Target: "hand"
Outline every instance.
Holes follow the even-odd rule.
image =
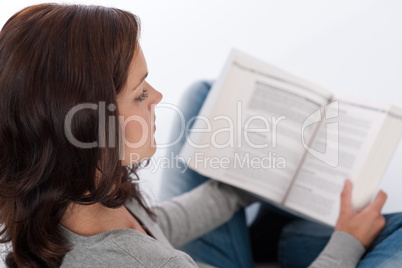
[[[381,215],[381,210],[387,198],[386,192],[380,191],[373,202],[361,211],[354,211],[351,205],[352,183],[348,178],[345,182],[344,188],[341,195],[341,205],[340,214],[334,231],[343,231],[353,236],[361,242],[366,249],[367,249],[385,226],[385,218]]]

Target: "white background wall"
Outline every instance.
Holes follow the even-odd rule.
[[[339,0],[333,1],[311,0],[262,0],[232,1],[192,0],[138,0],[88,1],[70,1],[69,3],[99,4],[117,7],[131,11],[142,19],[142,44],[150,72],[148,81],[164,94],[164,102],[177,103],[180,95],[186,86],[195,80],[216,78],[231,47],[235,47],[260,58],[274,65],[334,91],[392,103],[402,106],[402,1],[394,0]],[[15,0],[0,2],[0,25],[3,25],[10,16],[23,7],[40,2]],[[166,142],[170,124],[169,114],[157,114],[157,141]],[[145,180],[144,185],[157,193],[157,182],[160,176],[147,171],[142,175],[152,180]],[[396,163],[391,175],[402,172]],[[391,187],[390,191],[398,192],[398,188]],[[398,157],[402,161],[402,152]],[[158,150],[157,155],[164,154]]]

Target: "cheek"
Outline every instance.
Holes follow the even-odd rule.
[[[123,126],[122,132],[124,135],[122,138],[122,142],[124,145],[124,149],[125,153],[123,154],[124,159],[123,164],[130,164],[137,163],[152,156],[153,152],[150,153],[151,136],[149,126],[149,122],[145,121],[141,116],[134,117],[128,118]],[[128,119],[132,119],[129,122]]]
[[[123,141],[126,145],[130,145],[133,149],[141,147],[146,143],[148,138],[150,134],[150,129],[149,122],[142,117],[137,115],[128,117],[121,125],[123,136]]]

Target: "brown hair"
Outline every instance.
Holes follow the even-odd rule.
[[[70,143],[65,133],[64,122],[66,115],[71,108],[80,103],[103,103],[116,105],[116,96],[125,86],[129,67],[138,45],[139,21],[133,14],[117,9],[94,6],[42,4],[23,9],[11,17],[0,32],[0,207],[1,243],[12,242],[12,251],[6,257],[7,267],[57,267],[61,265],[63,257],[71,248],[63,234],[59,223],[69,203],[88,204],[100,203],[111,208],[122,206],[127,200],[134,198],[151,215],[138,189],[138,185],[132,182],[133,177],[138,177],[135,172],[139,165],[123,167],[119,158],[119,145],[103,148],[79,148]],[[85,109],[74,115],[71,130],[77,140],[87,143],[104,139],[107,146],[110,138],[107,131],[103,137],[99,136],[99,110]],[[117,111],[107,111],[105,125],[109,126],[108,118],[115,118],[117,127]],[[118,136],[118,127],[113,135]]]

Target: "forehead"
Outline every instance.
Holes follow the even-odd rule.
[[[143,52],[140,45],[134,54],[130,67],[129,67],[127,80],[125,88],[122,93],[127,92],[127,93],[131,92],[138,87],[144,77],[147,73],[148,72],[147,65]]]
[[[132,75],[134,79],[135,78],[141,79],[147,72],[147,65],[143,51],[140,45],[138,48],[134,54],[133,59],[130,66],[130,75]]]

